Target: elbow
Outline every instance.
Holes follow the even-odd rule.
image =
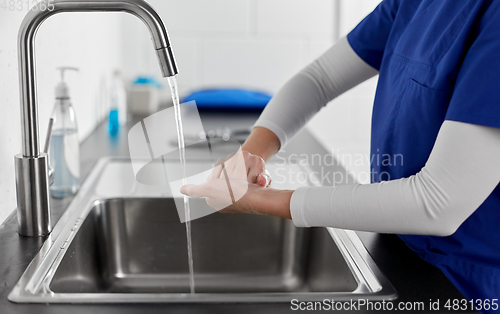
[[[445,237],[453,235],[458,229],[459,228],[461,224],[449,224],[445,223],[443,224],[439,224],[431,231],[429,235],[440,237]]]
[[[450,236],[456,232],[461,225],[467,218],[459,214],[458,208],[456,203],[448,201],[449,202],[443,202],[440,204],[434,204],[435,206],[430,207],[426,207],[426,214],[424,219],[424,223],[427,227],[426,235],[442,237]]]
[[[427,230],[426,235],[445,237],[453,235],[474,210],[472,208],[471,204],[468,204],[467,200],[456,196],[443,189],[430,189],[429,186],[438,187],[440,186],[436,184],[426,184],[427,188],[426,190],[428,194],[421,200],[424,208],[424,222],[427,226]]]
[[[435,218],[430,224],[432,226],[429,231],[429,235],[441,237],[445,237],[453,235],[470,215],[464,216],[465,215],[460,215],[456,212],[450,209],[451,210],[444,211],[444,213]]]

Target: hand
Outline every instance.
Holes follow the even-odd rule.
[[[235,178],[227,180],[223,178],[211,179],[200,185],[186,185],[180,188],[181,193],[192,197],[205,197],[208,205],[216,209],[222,213],[241,213],[264,214],[276,216],[291,219],[290,208],[290,201],[293,191],[289,190],[279,190],[270,188],[266,188],[254,183],[249,183],[245,180]],[[231,196],[228,192],[228,185],[232,187],[233,194],[236,196],[241,196],[237,201],[233,202]],[[243,191],[244,195],[240,195]]]
[[[269,173],[265,168],[265,160],[259,156],[248,153],[250,152],[240,150],[236,153],[218,160],[211,174],[207,180],[224,178],[226,174],[229,178],[245,179],[250,183],[254,183],[264,187],[270,186],[271,178]]]

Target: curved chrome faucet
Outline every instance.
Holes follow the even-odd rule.
[[[21,154],[15,156],[17,203],[18,231],[20,235],[29,236],[44,236],[51,232],[49,187],[48,176],[48,158],[46,153],[40,152],[38,118],[34,45],[37,31],[41,24],[49,17],[56,14],[66,12],[90,12],[101,11],[126,12],[136,16],[144,22],[150,31],[162,73],[164,77],[173,76],[178,73],[174,56],[170,44],[167,30],[162,20],[155,10],[145,0],[43,0],[32,8],[23,20],[19,32],[18,41],[21,110],[22,136],[23,145]]]

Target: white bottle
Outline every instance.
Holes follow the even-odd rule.
[[[76,193],[80,185],[80,161],[78,131],[76,118],[74,110],[70,100],[68,87],[64,80],[64,71],[69,70],[79,71],[77,68],[65,67],[60,67],[61,75],[61,81],[57,86],[55,90],[56,100],[52,115],[54,121],[50,143],[49,158],[49,162],[50,166],[54,172],[54,182],[50,187],[51,195],[56,198],[62,198]]]

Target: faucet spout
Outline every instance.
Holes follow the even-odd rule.
[[[34,47],[37,30],[46,19],[55,14],[66,12],[124,12],[132,14],[144,22],[150,31],[163,77],[173,76],[178,73],[175,58],[172,51],[166,27],[157,12],[145,0],[42,0],[29,11],[22,22],[18,35],[19,67],[21,107],[22,139],[22,154],[15,155],[16,175],[17,203],[19,234],[29,236],[43,236],[51,232],[50,215],[50,210],[47,171],[48,164],[46,153],[40,152],[36,82],[36,69]]]

